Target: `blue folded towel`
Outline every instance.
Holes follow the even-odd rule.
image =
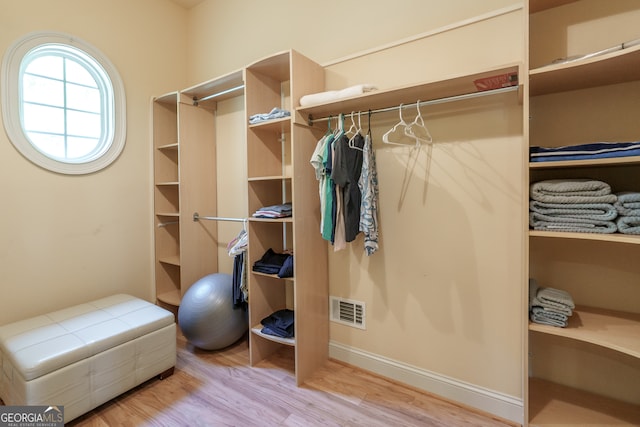
[[[534,146],[530,147],[530,162],[537,162],[560,161],[569,160],[583,160],[603,158],[611,158],[633,156],[640,156],[640,142],[624,142],[620,143],[602,142],[597,143],[592,143],[559,147],[544,147]]]

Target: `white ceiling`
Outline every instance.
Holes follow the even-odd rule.
[[[170,0],[177,4],[185,8],[185,9],[189,9],[203,2],[205,0]]]

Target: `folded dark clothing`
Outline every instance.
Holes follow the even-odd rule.
[[[268,267],[256,265],[253,266],[253,271],[256,272],[267,274],[278,274],[280,271],[281,267]]]
[[[284,264],[286,260],[290,255],[282,253],[277,253],[270,247],[263,255],[261,259],[255,262],[252,268],[254,272],[255,271],[267,274],[278,274],[280,270]]]
[[[293,277],[294,272],[293,267],[293,255],[289,255],[285,260],[285,261],[282,266],[279,270],[277,274],[278,274],[278,277],[282,278]]]
[[[294,311],[287,309],[281,309],[262,319],[261,323],[263,326],[262,332],[271,335],[273,335],[285,338],[290,338],[294,337]]]

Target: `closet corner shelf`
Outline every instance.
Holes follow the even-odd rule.
[[[156,186],[175,186],[179,185],[179,181],[166,181],[164,182],[158,182],[157,181]]]
[[[291,116],[281,118],[269,120],[254,124],[249,124],[249,129],[255,130],[276,132],[279,133],[284,133],[290,131],[291,120]]]
[[[158,96],[154,98],[153,97],[153,101],[160,103],[172,105],[176,105],[177,103],[177,92],[172,92],[162,95]]]
[[[558,336],[589,343],[613,350],[640,359],[640,313],[631,313],[584,306],[579,306],[574,310],[573,315],[569,317],[568,327],[563,328],[544,325],[531,322],[529,326],[529,330]]]
[[[157,300],[162,302],[176,307],[180,307],[181,298],[180,291],[176,289],[168,292],[161,293],[156,296]]]
[[[397,106],[404,103],[412,103],[418,100],[422,102],[463,95],[479,92],[474,84],[474,80],[510,73],[519,73],[521,67],[515,64],[472,74],[459,75],[451,78],[424,82],[390,89],[373,91],[357,96],[320,104],[298,107],[296,111],[306,117],[317,117],[354,111],[374,110]],[[492,91],[486,91],[488,95]]]
[[[531,14],[534,13],[553,8],[578,1],[579,0],[530,0],[529,11]]]
[[[295,346],[295,338],[284,338],[271,335],[265,334],[261,332],[262,326],[259,324],[251,328],[252,333],[265,339],[279,343],[290,346]]]
[[[547,426],[570,425],[579,426],[594,425],[640,425],[640,406],[615,400],[602,396],[569,387],[538,378],[529,377],[529,392],[530,400],[529,411],[530,417],[529,426]]]
[[[293,221],[293,217],[275,218],[260,218],[250,217],[248,220],[251,222],[275,223],[292,223]]]
[[[183,90],[182,89],[181,94],[186,96],[192,100],[200,100],[199,102],[206,102],[214,104],[217,102],[239,96],[241,96],[244,92],[243,70],[238,70],[227,74]]]
[[[176,255],[172,256],[168,256],[159,258],[158,260],[160,263],[172,265],[176,266],[180,266],[180,259],[179,255]]]
[[[156,216],[167,217],[176,218],[180,216],[180,214],[176,212],[158,212],[157,211]]]
[[[639,80],[640,77],[637,70],[640,69],[640,45],[638,45],[606,54],[559,64],[554,64],[532,69],[529,73],[530,95],[533,96],[620,83]]]
[[[529,230],[529,237],[573,239],[582,240],[591,240],[617,243],[636,244],[640,244],[640,235],[632,235],[620,233],[605,234],[595,233],[567,232],[553,231]]]
[[[158,150],[177,150],[179,146],[180,145],[176,142],[177,143],[173,143],[160,146],[157,147]]]
[[[248,180],[250,182],[269,181],[290,180],[292,176],[287,176],[282,175],[278,176],[267,176],[253,177],[249,177]]]
[[[570,167],[579,167],[602,166],[608,166],[627,165],[640,164],[640,156],[625,156],[627,157],[604,158],[600,159],[584,160],[549,161],[547,162],[530,162],[529,165],[531,169],[546,169]]]
[[[252,271],[252,274],[259,276],[273,278],[273,279],[282,280],[294,281],[295,280],[294,277],[280,277],[276,274],[268,274],[255,271]]]

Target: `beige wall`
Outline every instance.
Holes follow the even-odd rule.
[[[127,141],[121,156],[108,169],[86,176],[63,176],[43,170],[24,159],[11,144],[4,132],[0,132],[0,178],[3,182],[2,199],[3,212],[0,224],[0,324],[117,292],[127,292],[150,300],[154,297],[152,282],[152,227],[149,116],[149,101],[151,97],[182,86],[186,83],[185,53],[187,12],[167,0],[57,0],[0,1],[0,52],[4,52],[15,40],[29,32],[47,30],[66,32],[86,40],[104,53],[117,68],[124,82],[127,100]]]
[[[381,145],[381,135],[398,120],[396,114],[381,114],[372,122],[380,183],[380,221],[382,250],[369,258],[363,253],[361,236],[345,251],[336,253],[328,246],[330,265],[330,294],[367,303],[367,327],[365,331],[330,323],[331,344],[409,367],[503,395],[517,403],[522,397],[524,320],[521,285],[524,276],[523,247],[523,170],[522,107],[513,93],[493,99],[422,109],[437,145],[419,152]],[[191,85],[234,70],[270,54],[292,48],[326,66],[327,90],[367,82],[383,89],[472,72],[524,60],[524,19],[517,3],[510,0],[485,2],[469,1],[326,2],[282,1],[277,3],[208,0],[191,10],[189,40],[189,76]],[[225,182],[218,187],[220,214],[247,215],[244,195],[228,193],[244,190],[244,184],[232,183],[233,177],[244,180],[236,163],[242,147],[229,148],[244,136],[240,128],[234,136],[221,129],[226,137],[218,138],[219,172]],[[436,31],[504,8],[506,13],[446,31]],[[324,15],[344,30],[328,32],[326,26],[313,25],[310,17]],[[218,110],[229,124],[228,114],[243,114],[239,100]],[[221,271],[231,268],[221,250]],[[407,43],[375,51],[402,38]],[[411,41],[412,36],[424,33],[428,36]],[[234,162],[222,160],[229,154]]]

